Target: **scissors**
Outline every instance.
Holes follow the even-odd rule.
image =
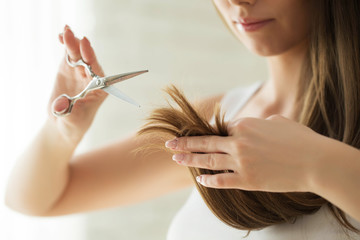
[[[123,93],[118,89],[112,86],[111,85],[134,77],[149,71],[147,70],[132,72],[121,74],[105,77],[101,77],[97,75],[92,71],[91,66],[87,64],[81,59],[74,63],[72,63],[68,54],[67,53],[66,58],[67,64],[73,67],[83,66],[90,75],[92,79],[86,87],[77,95],[73,97],[68,96],[67,94],[63,94],[58,97],[64,97],[68,99],[69,103],[68,108],[60,113],[55,111],[52,113],[56,116],[65,116],[70,114],[74,105],[76,101],[85,97],[88,92],[95,90],[100,89],[116,97],[136,106],[141,107],[138,103]]]

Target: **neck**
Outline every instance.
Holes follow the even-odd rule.
[[[274,108],[277,108],[278,112],[288,112],[293,109],[297,99],[298,85],[301,80],[303,62],[306,56],[306,48],[307,46],[305,41],[292,49],[280,55],[268,57],[269,80],[264,84],[263,92],[267,100],[268,104]]]

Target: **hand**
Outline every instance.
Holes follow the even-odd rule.
[[[55,122],[61,133],[69,137],[79,140],[89,127],[91,124],[97,110],[108,94],[101,90],[93,91],[87,94],[85,98],[81,99],[76,102],[70,115],[63,117],[55,117],[52,113],[53,111],[60,112],[66,109],[69,104],[66,98],[58,98],[60,95],[65,93],[70,96],[75,96],[83,90],[91,79],[91,78],[85,70],[84,68],[80,67],[73,68],[68,65],[64,57],[62,61],[57,75],[55,84],[51,98],[50,98],[48,110],[50,119]],[[103,70],[97,61],[94,51],[86,37],[80,40],[74,36],[74,34],[68,26],[65,26],[63,33],[59,34],[59,40],[64,46],[72,61],[76,61],[82,58],[86,63],[90,65],[95,73],[100,76],[104,76]]]
[[[211,175],[202,175],[197,177],[198,182],[206,187],[219,188],[226,188],[275,192],[302,191],[311,191],[311,185],[313,170],[323,151],[323,139],[326,138],[307,127],[278,115],[274,115],[266,119],[244,118],[229,124],[229,137],[214,136],[182,137],[167,142],[166,146],[174,150],[188,152],[175,154],[173,158],[179,165],[214,170],[231,170],[230,172]],[[201,152],[205,154],[197,154],[193,152]]]

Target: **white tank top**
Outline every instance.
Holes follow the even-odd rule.
[[[221,221],[210,211],[195,187],[190,196],[184,205],[179,211],[171,223],[167,236],[167,240],[239,240],[246,236],[247,232],[230,227]],[[267,227],[261,230],[252,231],[246,240],[335,240],[352,239],[360,240],[360,235],[350,232],[348,236],[338,223],[325,205],[319,209],[315,214],[298,217],[296,222],[293,224],[284,223]],[[228,121],[235,117],[242,107],[251,97],[262,84],[262,82],[257,82],[247,87],[238,87],[226,93],[222,100],[221,105],[226,112],[225,120]],[[352,219],[348,215],[348,220],[360,229],[360,223]]]

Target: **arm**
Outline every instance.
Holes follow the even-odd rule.
[[[164,151],[152,152],[145,155],[132,155],[128,153],[132,150],[147,143],[145,138],[136,138],[132,135],[108,146],[103,147],[78,156],[73,156],[74,151],[93,120],[98,108],[106,97],[102,91],[98,92],[90,92],[84,99],[78,101],[70,115],[64,118],[56,118],[50,113],[48,119],[34,140],[21,156],[12,172],[8,183],[6,195],[6,204],[11,208],[25,214],[40,216],[51,216],[67,214],[117,206],[147,199],[191,185],[192,181],[187,169],[178,166],[171,159],[171,155]],[[82,70],[70,68],[62,61],[53,94],[50,101],[55,103],[52,110],[61,111],[65,106],[61,99],[54,99],[65,91],[70,94],[81,91],[89,79]],[[82,58],[89,64],[98,75],[103,74],[101,68],[87,39],[80,40],[76,38],[68,28],[60,36],[60,40],[65,46],[73,60]],[[216,96],[199,102],[203,109],[211,110],[210,106],[222,97]],[[211,116],[211,112],[206,112],[206,116]]]
[[[357,149],[344,143],[328,138],[324,137],[322,143],[320,143],[323,149],[321,158],[317,161],[313,171],[311,184],[310,188],[312,191],[325,198],[341,209],[356,220],[360,222],[360,151]]]
[[[18,161],[11,175],[7,189],[6,200],[7,205],[15,210],[29,215],[48,216],[61,215],[111,207],[148,199],[178,189],[188,186],[192,183],[186,168],[178,168],[167,152],[157,152],[132,158],[129,152],[136,147],[144,144],[144,139],[135,139],[132,135],[116,143],[72,158],[72,153],[76,145],[60,144],[64,142],[50,123],[46,123],[32,144]]]
[[[178,138],[171,147],[175,151],[200,152],[207,154],[186,153],[182,154],[175,154],[175,159],[180,160],[179,165],[215,170],[230,170],[234,172],[211,175],[202,175],[197,179],[199,183],[207,187],[226,189],[240,189],[252,191],[285,192],[313,192],[326,199],[360,222],[360,150],[343,143],[319,134],[307,127],[278,115],[272,115],[266,119],[250,118],[242,118],[231,123],[228,128],[229,137],[212,136],[186,137]]]
[[[6,198],[7,205],[17,211],[32,215],[43,216],[54,216],[107,208],[138,202],[189,186],[193,183],[187,168],[179,167],[171,158],[171,154],[165,151],[160,151],[135,155],[128,154],[134,149],[145,144],[147,140],[143,137],[135,138],[134,134],[110,145],[71,158],[76,144],[67,144],[49,120],[29,148],[18,161],[17,165],[13,171],[8,186]],[[210,105],[214,104],[222,96],[216,96],[197,102],[204,108],[211,109]],[[209,118],[211,112],[206,111]]]
[[[143,137],[136,138],[134,134],[115,143],[81,155],[72,160],[69,167],[70,174],[67,186],[62,195],[54,206],[43,215],[48,216],[61,215],[98,209],[106,208],[134,203],[153,198],[182,188],[191,186],[193,184],[192,179],[187,168],[181,167],[171,160],[172,153],[164,151],[151,151],[144,154],[133,155],[129,154],[133,149],[146,144],[148,140]],[[219,95],[202,99],[194,103],[202,108],[207,119],[211,119],[213,106],[223,97]]]

